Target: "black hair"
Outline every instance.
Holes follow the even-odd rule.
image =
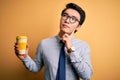
[[[66,6],[66,8],[62,10],[61,16],[67,9],[73,9],[77,11],[80,15],[80,18],[79,25],[82,25],[85,19],[85,11],[79,6],[74,3],[68,3]]]

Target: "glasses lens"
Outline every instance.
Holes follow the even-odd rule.
[[[69,19],[71,23],[75,23],[76,22],[76,18],[74,17],[72,17]]]
[[[70,16],[66,13],[64,13],[63,12],[62,17],[64,20],[69,19],[70,23],[76,23],[74,22],[78,21],[76,17],[74,16]]]
[[[62,13],[62,17],[65,21],[67,19],[68,15],[64,13],[63,15]]]

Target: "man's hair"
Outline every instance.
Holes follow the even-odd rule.
[[[80,18],[79,25],[82,25],[85,19],[85,13],[83,9],[79,6],[74,3],[68,3],[66,6],[66,8],[62,10],[61,16],[67,9],[74,9],[75,10],[80,14]]]

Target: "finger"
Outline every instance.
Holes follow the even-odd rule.
[[[63,37],[60,38],[60,40],[64,40],[62,39],[68,36],[65,34],[61,36]]]
[[[18,45],[17,41],[16,43],[15,41],[14,45]]]
[[[18,54],[19,52],[19,50],[15,50],[15,53]]]
[[[19,50],[19,49],[18,45],[15,45],[14,48],[14,50]]]
[[[16,43],[15,41],[14,46],[18,45],[17,41]]]
[[[27,42],[26,48],[29,48],[29,46]]]
[[[18,48],[18,44],[16,42],[14,45],[14,49]]]
[[[66,36],[64,34],[61,38],[61,40],[64,44],[66,41]]]
[[[63,41],[61,42],[66,43],[66,40],[64,39],[61,40]]]
[[[65,38],[70,36],[68,34],[64,34],[63,37]]]
[[[19,52],[18,43],[16,41],[14,44],[14,50],[17,55]]]
[[[19,53],[19,51],[16,47],[14,50],[16,55],[20,54]]]
[[[72,37],[74,34],[75,28],[70,35]]]

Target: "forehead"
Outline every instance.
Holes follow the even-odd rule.
[[[76,16],[74,17],[80,18],[80,15],[76,10],[72,9],[68,9],[64,12],[71,16]]]

